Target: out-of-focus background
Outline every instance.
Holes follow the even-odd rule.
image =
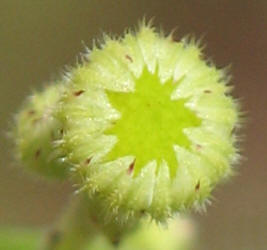
[[[266,163],[267,145],[267,1],[263,0],[137,0],[23,0],[0,0],[0,128],[1,132],[0,150],[0,226],[43,227],[52,224],[68,200],[72,187],[67,183],[47,181],[24,172],[19,166],[14,166],[12,153],[5,135],[13,114],[32,89],[38,89],[49,80],[58,78],[64,70],[65,65],[74,65],[80,51],[84,51],[84,44],[90,46],[94,38],[100,38],[102,31],[113,34],[121,34],[126,27],[134,27],[138,21],[145,16],[148,19],[154,16],[154,24],[163,27],[167,32],[177,27],[177,39],[187,34],[193,34],[197,37],[201,37],[206,45],[205,53],[214,60],[220,68],[231,64],[232,83],[235,87],[234,96],[240,99],[247,117],[242,132],[245,140],[242,144],[244,159],[238,169],[238,175],[225,185],[218,188],[214,193],[215,200],[204,215],[194,215],[199,233],[198,250],[267,250],[267,167]]]

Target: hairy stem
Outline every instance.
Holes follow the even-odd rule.
[[[96,200],[92,201],[87,195],[78,195],[80,196],[73,197],[68,208],[63,214],[59,222],[52,231],[48,234],[42,250],[81,250],[85,249],[90,241],[93,241],[96,236],[103,233],[108,239],[112,245],[116,246],[120,241],[124,234],[126,234],[129,230],[135,226],[137,222],[133,223],[123,224],[118,223],[114,220],[108,220],[101,214],[101,206]]]
[[[97,233],[97,228],[92,221],[90,211],[86,205],[87,201],[84,196],[77,196],[72,199],[69,207],[65,212],[56,226],[48,235],[42,250],[81,250],[85,247],[88,240],[94,238]]]

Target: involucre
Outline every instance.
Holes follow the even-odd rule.
[[[202,50],[196,41],[185,38],[177,42],[173,40],[171,35],[167,36],[157,32],[149,25],[142,23],[136,32],[126,31],[123,37],[115,39],[107,37],[100,47],[95,46],[86,56],[88,60],[74,68],[69,74],[68,87],[61,99],[61,104],[55,116],[64,126],[63,136],[56,145],[64,153],[67,162],[73,165],[72,170],[81,191],[85,191],[92,199],[97,198],[110,215],[121,221],[147,214],[157,221],[163,221],[177,212],[184,211],[191,208],[200,209],[210,197],[212,191],[217,183],[232,174],[232,164],[239,160],[235,144],[236,138],[233,132],[239,121],[239,114],[237,104],[229,94],[231,87],[227,86],[229,78],[223,70],[218,69],[203,58]]]

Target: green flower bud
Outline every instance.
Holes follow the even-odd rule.
[[[68,164],[63,162],[59,149],[55,149],[54,145],[55,141],[60,139],[62,136],[62,126],[60,122],[54,118],[53,114],[61,96],[64,88],[61,84],[57,84],[54,86],[50,86],[40,93],[35,93],[29,97],[21,110],[16,116],[16,126],[14,129],[13,135],[15,139],[17,155],[22,162],[29,168],[46,176],[63,177],[67,174]]]
[[[238,158],[233,131],[238,122],[239,115],[237,105],[229,94],[231,89],[227,84],[229,78],[223,70],[219,70],[205,61],[197,42],[184,39],[178,42],[173,41],[172,37],[158,33],[149,25],[141,24],[137,32],[127,31],[123,37],[117,39],[105,38],[105,43],[99,48],[95,47],[88,54],[88,62],[78,66],[70,73],[69,80],[70,85],[61,101],[62,105],[57,115],[58,119],[65,125],[65,133],[57,146],[65,152],[67,160],[73,164],[73,170],[79,178],[80,190],[85,190],[92,197],[97,196],[101,198],[109,213],[123,221],[129,218],[146,214],[159,221],[163,221],[177,212],[191,208],[200,209],[210,197],[211,192],[217,183],[232,173],[232,165]]]

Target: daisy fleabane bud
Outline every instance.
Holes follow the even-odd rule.
[[[117,39],[105,38],[105,42],[100,47],[94,47],[88,54],[88,60],[71,71],[69,77],[69,87],[61,101],[61,107],[56,116],[64,125],[64,134],[58,145],[65,153],[68,161],[73,164],[73,171],[76,175],[81,190],[85,190],[92,197],[97,196],[112,215],[122,220],[132,217],[148,214],[155,220],[162,221],[178,212],[193,208],[199,209],[210,196],[212,190],[220,180],[230,175],[232,171],[231,165],[236,161],[238,157],[233,130],[237,124],[239,115],[236,102],[228,95],[231,89],[227,84],[228,78],[223,70],[218,70],[203,59],[202,50],[195,41],[183,39],[177,43],[171,36],[165,36],[161,33],[157,33],[151,25],[142,23],[136,32],[127,31],[123,37]]]
[[[54,113],[62,94],[64,90],[64,85],[60,83],[56,83],[47,87],[42,91],[33,93],[26,101],[21,110],[17,114],[15,118],[16,123],[15,124],[12,135],[15,140],[15,149],[18,157],[24,164],[28,168],[44,176],[61,178],[66,177],[70,166],[64,162],[59,149],[55,149],[54,143],[60,139],[62,135],[62,124],[54,117]]]

